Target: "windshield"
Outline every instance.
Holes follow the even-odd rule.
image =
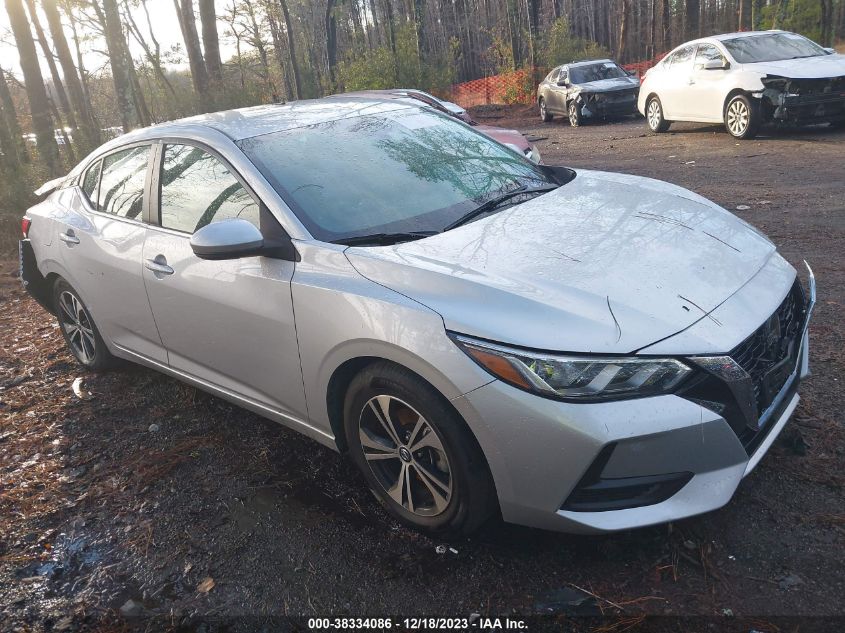
[[[607,79],[626,77],[627,73],[619,67],[614,62],[604,62],[582,66],[574,66],[570,67],[569,72],[570,81],[574,84],[578,84],[585,83]]]
[[[430,110],[407,107],[391,111],[345,118],[249,138],[238,143],[242,150],[277,191],[315,238],[326,242],[379,233],[416,232],[438,232],[482,203],[502,193],[519,187],[534,188],[557,184],[549,173],[511,150],[449,117]]]
[[[827,54],[824,49],[810,40],[800,35],[792,33],[773,33],[750,36],[746,36],[725,40],[722,43],[738,63],[746,63],[767,62],[823,55]]]

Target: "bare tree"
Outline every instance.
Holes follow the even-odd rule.
[[[51,175],[58,175],[60,170],[58,147],[54,134],[53,120],[50,111],[50,105],[43,79],[32,35],[21,0],[5,0],[7,12],[20,59],[33,127],[36,137],[39,156]]]
[[[214,82],[222,82],[222,64],[219,45],[219,38],[217,28],[217,18],[214,5],[214,0],[199,0],[199,6],[205,62],[209,77]]]
[[[287,35],[288,50],[294,81],[295,92],[293,96],[297,99],[302,98],[302,87],[301,76],[296,51],[296,38],[293,29],[293,23],[290,16],[288,5],[286,0],[278,0],[281,8],[284,21],[285,30]]]
[[[211,104],[209,103],[210,95],[208,75],[200,44],[199,38],[196,27],[196,19],[193,7],[193,0],[173,0],[188,56],[192,80],[195,91],[200,100],[200,109],[208,109]]]
[[[86,96],[80,77],[75,66],[61,22],[59,11],[55,0],[42,0],[41,4],[44,11],[59,62],[72,107],[75,113],[77,125],[82,137],[80,140],[86,149],[90,149],[99,144],[100,138],[99,131],[89,101]]]

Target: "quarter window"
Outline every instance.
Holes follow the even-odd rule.
[[[118,216],[137,220],[142,214],[144,188],[148,164],[149,146],[137,146],[108,155],[102,160],[102,172],[96,206],[98,210]]]
[[[260,207],[230,171],[224,163],[209,153],[193,146],[172,144],[165,147],[161,178],[161,226],[190,234],[210,223],[232,218],[246,219],[260,229]]]
[[[100,173],[102,164],[101,161],[97,161],[96,163],[89,167],[84,176],[81,187],[90,202],[94,205],[97,197]]]

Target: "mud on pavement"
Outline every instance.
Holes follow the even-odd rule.
[[[21,291],[10,259],[0,269],[0,621],[4,630],[32,631],[128,628],[174,628],[188,621],[203,630],[255,630],[286,615],[527,615],[535,630],[567,623],[571,630],[778,631],[844,630],[845,534],[843,410],[845,269],[844,133],[812,128],[739,143],[717,128],[684,124],[663,135],[650,135],[640,120],[572,129],[559,119],[542,125],[529,108],[486,108],[475,114],[486,123],[515,127],[537,139],[545,161],[583,168],[614,170],[661,178],[708,196],[766,232],[795,266],[806,257],[817,274],[820,296],[811,332],[813,376],[804,383],[800,408],[776,445],[724,509],[677,523],[606,536],[586,537],[550,533],[494,523],[474,538],[445,545],[401,527],[384,514],[353,467],[339,455],[275,424],[149,370],[127,365],[109,374],[82,374],[67,354],[55,321]],[[644,614],[713,618],[644,620]]]

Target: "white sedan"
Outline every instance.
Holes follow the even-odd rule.
[[[757,31],[719,35],[688,42],[676,48],[645,74],[637,105],[652,132],[665,132],[673,121],[723,123],[732,136],[742,139],[754,138],[763,123],[828,123],[832,126],[841,126],[845,121],[845,55],[837,54],[834,49],[825,48],[798,34],[782,31]]]

